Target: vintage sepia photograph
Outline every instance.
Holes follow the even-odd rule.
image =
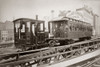
[[[0,67],[100,67],[100,0],[0,0]]]

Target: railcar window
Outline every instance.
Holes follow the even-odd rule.
[[[18,32],[18,28],[20,27],[20,23],[17,23],[15,24],[16,32]]]
[[[75,24],[75,31],[77,31],[77,24]]]
[[[40,23],[40,31],[43,31],[43,23]]]
[[[25,24],[22,24],[22,27],[21,32],[25,32]]]
[[[73,32],[75,29],[75,27],[73,25],[72,28]]]
[[[35,36],[35,27],[33,23],[32,26],[32,32]]]
[[[72,31],[72,27],[70,25],[70,31]]]
[[[74,31],[76,31],[76,27],[74,25]]]
[[[52,34],[52,29],[53,27],[51,21],[50,23],[50,34]]]
[[[88,26],[88,31],[90,31],[89,27]]]
[[[89,28],[87,26],[87,31],[89,31]]]
[[[57,24],[55,24],[56,28],[58,27]]]
[[[28,33],[29,31],[30,33],[30,22],[27,22]]]
[[[87,26],[85,26],[85,30],[87,31]]]
[[[72,30],[72,24],[70,22],[70,28],[69,26],[71,32]]]
[[[77,23],[77,29],[79,32],[80,28],[79,30],[79,25]]]
[[[91,26],[90,31],[92,31],[92,27]]]
[[[19,40],[21,38],[20,35],[20,29],[18,30],[19,32]]]

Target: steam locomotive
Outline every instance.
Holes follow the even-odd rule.
[[[32,49],[36,49],[44,47],[58,46],[63,45],[67,45],[71,43],[74,43],[76,41],[81,41],[87,39],[91,39],[92,33],[92,28],[91,24],[78,20],[72,18],[64,17],[58,20],[53,20],[48,22],[48,32],[45,31],[45,24],[44,24],[45,22],[41,20],[37,20],[28,18],[20,18],[13,21],[14,23],[14,31],[15,45],[16,47],[22,49],[27,50],[31,48]]]

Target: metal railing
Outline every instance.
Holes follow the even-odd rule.
[[[1,54],[0,55],[2,58],[3,60],[3,58],[5,59],[7,57],[11,57],[13,58],[4,62],[1,62],[0,65],[1,66],[17,65],[19,65],[27,66],[28,63],[28,65],[37,64],[39,67],[39,65],[48,64],[52,64],[63,61],[70,58],[77,57],[81,55],[83,55],[90,52],[97,50],[99,47],[100,49],[100,39],[96,39],[94,40],[90,40],[82,42],[72,44],[68,45],[60,46],[56,47],[52,47],[40,49],[28,51],[20,52],[13,53]],[[29,63],[32,61],[33,61],[33,63]]]

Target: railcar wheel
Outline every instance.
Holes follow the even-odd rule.
[[[50,47],[57,46],[59,45],[58,41],[54,40],[51,40],[48,42]]]

